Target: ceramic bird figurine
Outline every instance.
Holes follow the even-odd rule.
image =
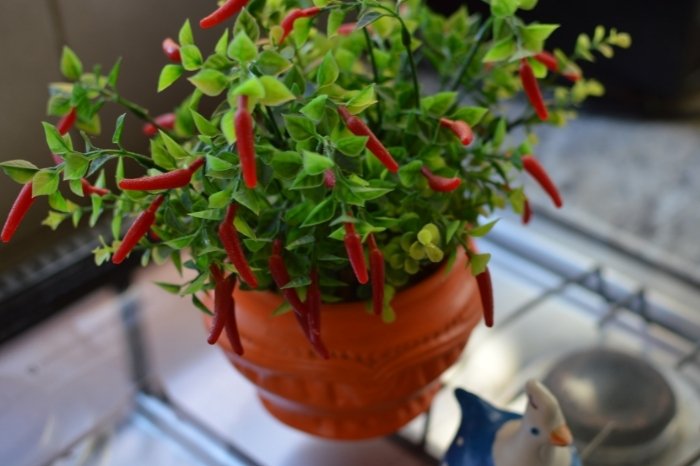
[[[443,466],[581,466],[581,461],[572,443],[572,436],[566,424],[557,400],[546,387],[537,381],[532,380],[526,383],[528,406],[523,415],[498,409],[475,395],[458,388],[455,392],[462,414],[462,421],[454,440],[444,457]]]

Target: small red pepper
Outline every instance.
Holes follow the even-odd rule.
[[[310,333],[310,340],[317,353],[324,359],[328,359],[330,355],[321,338],[321,296],[318,272],[316,269],[312,269],[310,276],[311,282],[307,292],[307,303],[309,323]]]
[[[242,280],[252,288],[258,288],[258,283],[257,279],[253,273],[245,256],[238,233],[233,224],[237,210],[237,204],[230,204],[223,220],[220,224],[218,231],[219,237],[230,261],[236,268]]]
[[[349,222],[344,224],[346,234],[345,232],[344,242],[347,255],[355,275],[360,284],[365,284],[369,281],[361,239],[359,235],[356,232],[354,224]]]
[[[557,208],[561,208],[563,204],[560,194],[556,186],[549,176],[544,168],[534,156],[530,155],[522,156],[522,161],[524,169],[535,179],[549,196]]]
[[[530,222],[532,216],[532,212],[530,204],[528,199],[526,198],[525,198],[523,206],[522,218],[522,222],[525,226],[526,225]]]
[[[461,179],[457,177],[449,178],[436,175],[426,167],[424,165],[421,169],[422,175],[426,178],[431,189],[437,192],[451,192],[457,189],[461,184]]]
[[[582,76],[578,72],[572,71],[569,71],[562,73],[562,76],[570,81],[575,83],[576,82],[580,80]]]
[[[543,51],[533,56],[533,58],[544,65],[548,69],[553,72],[559,72],[559,65],[556,57],[552,54],[546,51]]]
[[[492,283],[490,273],[488,267],[484,271],[475,277],[476,279],[482,303],[484,320],[487,327],[492,327],[494,324],[494,307]]]
[[[522,59],[520,65],[520,77],[524,91],[536,113],[542,121],[546,121],[548,118],[548,111],[544,102],[538,83],[531,66],[527,59]]]
[[[66,135],[74,125],[77,118],[77,109],[73,106],[68,113],[60,119],[57,125],[57,129],[60,135]]]
[[[5,243],[9,242],[26,214],[36,199],[32,194],[32,182],[28,181],[22,188],[12,206],[2,230],[0,234],[0,239]]]
[[[472,142],[474,138],[474,134],[472,129],[466,122],[459,120],[452,120],[445,118],[440,118],[440,125],[452,131],[459,139],[463,145],[468,146]]]
[[[226,308],[228,304],[226,297],[226,293],[222,293],[223,290],[220,288],[220,284],[224,281],[224,277],[220,268],[216,265],[212,264],[210,267],[210,272],[213,278],[215,284],[214,301],[214,315],[207,342],[211,345],[215,344],[223,331],[227,314]]]
[[[173,113],[167,113],[156,116],[154,119],[155,124],[151,123],[147,123],[143,125],[142,130],[144,135],[150,138],[155,136],[158,132],[158,127],[165,129],[170,130],[174,129],[176,119],[176,115]]]
[[[300,299],[297,292],[294,288],[284,288],[291,280],[282,255],[283,248],[281,239],[275,239],[273,243],[272,253],[268,260],[268,264],[272,278],[282,295],[291,306],[294,312],[296,318],[305,336],[311,341],[310,334],[308,311],[307,307]]]
[[[180,47],[172,38],[168,37],[162,43],[162,49],[167,58],[171,61],[175,63],[181,63],[181,58]]]
[[[165,195],[159,195],[150,205],[145,211],[140,214],[132,224],[125,235],[119,247],[112,257],[113,264],[120,264],[139,242],[148,232],[155,221],[155,215],[157,210],[161,206],[165,199]]]
[[[373,308],[375,315],[379,315],[382,313],[384,306],[385,270],[385,264],[383,252],[378,247],[373,234],[369,235],[370,257],[370,277],[372,288],[372,294]]]
[[[216,10],[206,17],[201,20],[199,24],[202,29],[207,29],[216,26],[239,12],[245,7],[249,0],[228,0]]]
[[[332,169],[329,169],[325,170],[323,176],[325,188],[332,189],[335,187],[336,183],[336,178],[335,174]]]
[[[83,195],[89,196],[90,195],[105,196],[111,192],[107,189],[103,188],[92,185],[87,179],[83,178],[82,177],[81,182],[83,193]]]
[[[181,188],[189,184],[193,175],[204,163],[204,158],[199,157],[187,168],[182,168],[161,174],[132,179],[124,179],[119,182],[119,188],[123,190],[151,191],[160,190]]]
[[[280,39],[279,43],[283,44],[286,39],[293,29],[294,24],[297,19],[304,18],[310,18],[315,16],[322,10],[318,7],[310,7],[302,9],[297,8],[290,11],[281,22],[283,33]]]
[[[214,317],[207,342],[212,345],[217,342],[224,328],[235,353],[242,356],[244,352],[242,345],[236,321],[235,312],[235,301],[233,297],[236,281],[236,276],[232,274],[225,278],[218,266],[212,265],[210,270],[215,282],[214,313]]]
[[[255,139],[254,133],[253,120],[248,108],[248,96],[243,95],[239,96],[238,108],[235,115],[235,131],[237,139],[237,145],[244,181],[247,187],[251,189],[255,188],[257,181],[256,163],[255,160],[256,156],[254,143]]]
[[[351,34],[351,33],[355,31],[357,23],[356,22],[352,22],[350,23],[346,23],[341,25],[337,30],[338,35],[347,36]]]
[[[399,166],[388,151],[371,130],[363,121],[349,112],[345,106],[339,106],[338,111],[348,129],[356,136],[368,136],[367,148],[391,173],[397,173]]]

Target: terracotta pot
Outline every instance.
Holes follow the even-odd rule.
[[[477,287],[462,255],[449,271],[442,269],[418,284],[397,294],[392,302],[397,320],[389,325],[367,312],[363,302],[324,305],[322,309],[322,336],[331,353],[330,360],[319,359],[311,349],[291,313],[273,318],[272,311],[283,301],[279,295],[269,292],[235,291],[238,324],[245,352],[242,357],[235,354],[224,334],[219,341],[228,358],[238,370],[258,387],[258,395],[269,412],[284,423],[317,436],[336,439],[361,439],[386,435],[399,429],[427,408],[439,387],[439,376],[457,360],[474,328],[481,318],[482,310]]]

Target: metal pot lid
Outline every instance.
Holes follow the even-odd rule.
[[[675,417],[677,408],[675,394],[661,373],[644,360],[618,351],[596,348],[570,355],[557,362],[543,382],[559,400],[564,415],[574,436],[578,441],[589,443],[612,422],[612,428],[601,446],[608,447],[627,447],[643,445],[659,437]]]

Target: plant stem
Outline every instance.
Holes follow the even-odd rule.
[[[120,95],[114,92],[103,89],[102,93],[106,98],[115,103],[122,106],[128,110],[138,118],[153,125],[160,130],[167,132],[168,130],[157,124],[153,118],[149,115],[148,110],[133,102],[124,98]]]
[[[450,86],[453,91],[458,88],[476,54],[487,31],[492,23],[492,17],[489,17],[482,25],[475,35],[475,41],[467,57],[458,72],[451,86]]]
[[[402,29],[402,42],[407,51],[408,57],[412,78],[415,96],[414,95],[416,109],[420,111],[420,88],[418,80],[416,66],[411,46],[411,36],[405,24],[401,18],[397,17],[401,23]]]
[[[374,54],[374,49],[371,38],[367,29],[368,28],[363,28],[363,32],[365,37],[366,42],[374,77],[374,82],[379,86],[379,76],[378,69],[376,61]],[[377,96],[377,110],[378,126],[382,126],[383,116],[381,98]]]
[[[89,157],[93,155],[104,155],[102,154],[121,156],[125,156],[133,159],[143,166],[147,168],[158,168],[156,164],[150,158],[140,154],[120,149],[101,149],[86,153],[85,155]]]
[[[267,116],[273,131],[277,140],[279,144],[284,144],[284,139],[282,135],[281,131],[275,119],[275,117],[270,107],[265,106]]]

